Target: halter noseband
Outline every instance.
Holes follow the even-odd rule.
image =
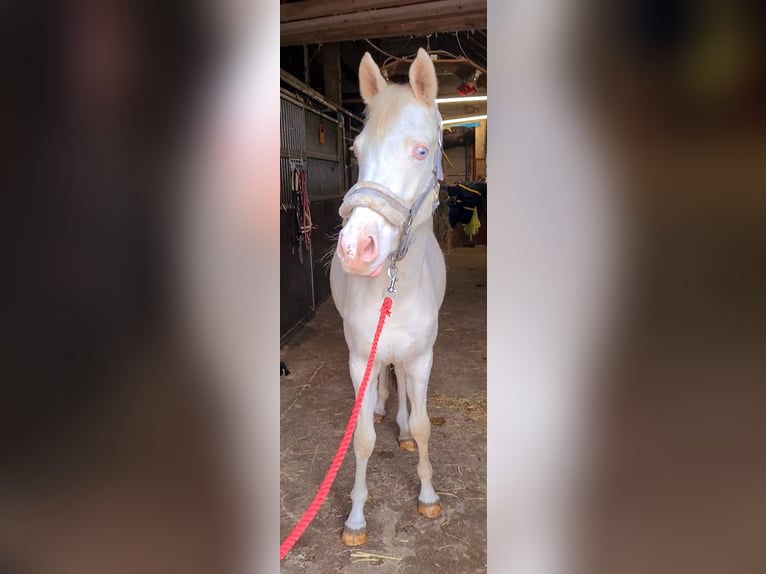
[[[371,181],[361,181],[352,186],[345,195],[343,202],[339,209],[339,213],[345,222],[355,207],[366,207],[375,211],[393,225],[402,228],[402,234],[398,248],[390,254],[392,262],[400,260],[405,256],[412,241],[410,237],[411,227],[414,219],[426,198],[430,193],[434,194],[432,213],[436,211],[439,204],[438,197],[440,182],[443,178],[443,174],[441,162],[442,141],[441,116],[437,109],[438,129],[438,145],[434,159],[434,165],[429,183],[409,208],[402,204],[396,196],[387,186]]]

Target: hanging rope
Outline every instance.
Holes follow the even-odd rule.
[[[306,182],[306,172],[302,168],[299,173],[299,185],[298,190],[300,201],[300,223],[299,230],[301,234],[303,246],[306,251],[310,251],[311,237],[311,232],[314,227],[311,216],[310,207],[310,202]]]
[[[306,173],[304,169],[296,165],[291,174],[291,188],[295,197],[295,210],[296,240],[299,260],[302,265],[303,261],[303,251],[310,252],[311,242],[311,232],[315,227],[312,222],[310,208],[310,200],[308,194]]]
[[[379,320],[372,343],[369,357],[364,375],[359,387],[356,399],[345,432],[330,466],[313,500],[290,534],[285,538],[280,547],[280,560],[284,559],[294,545],[306,529],[317,513],[329,493],[332,484],[344,458],[351,440],[373,365],[379,339],[386,317],[390,316],[390,311],[393,301],[390,297],[385,297],[381,307]]]

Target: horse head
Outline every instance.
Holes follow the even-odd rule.
[[[343,222],[336,251],[344,270],[349,274],[374,277],[379,275],[387,258],[402,259],[411,239],[410,232],[431,219],[433,209],[438,198],[438,183],[441,178],[441,118],[435,101],[438,87],[434,63],[422,47],[410,67],[408,84],[388,83],[368,52],[364,54],[359,69],[360,94],[367,107],[364,128],[354,141],[352,149],[358,162],[358,182],[347,192],[340,210]]]

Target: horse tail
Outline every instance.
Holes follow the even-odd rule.
[[[395,364],[391,363],[382,368],[379,377],[379,387],[384,387],[389,392],[395,389],[395,386],[397,382],[395,372],[394,365]]]

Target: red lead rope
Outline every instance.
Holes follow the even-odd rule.
[[[284,559],[290,550],[304,532],[317,513],[329,493],[332,484],[344,458],[351,440],[374,361],[379,337],[383,327],[386,317],[390,316],[390,310],[393,302],[390,297],[385,297],[380,310],[380,316],[372,344],[370,354],[362,381],[358,390],[356,399],[344,434],[337,451],[329,468],[314,499],[296,525],[280,546],[280,560]]]

